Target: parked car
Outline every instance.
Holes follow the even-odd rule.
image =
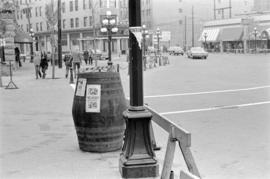
[[[187,57],[189,58],[193,58],[191,59],[197,58],[206,59],[208,56],[208,52],[207,52],[201,47],[191,47],[190,50],[187,51]]]
[[[184,55],[184,52],[182,48],[178,46],[171,46],[173,47],[169,47],[168,51],[170,55]]]

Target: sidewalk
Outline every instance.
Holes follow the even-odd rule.
[[[116,179],[121,178],[118,168],[118,163],[120,151],[98,154],[100,153],[92,153],[82,152],[79,148],[71,112],[74,92],[69,83],[69,79],[64,78],[65,70],[65,66],[61,69],[55,68],[57,79],[51,79],[51,65],[49,68],[46,79],[35,79],[33,63],[25,62],[20,70],[14,72],[13,81],[20,88],[11,90],[0,88],[0,95],[1,99],[0,106],[1,129],[0,168],[0,178],[10,179],[11,178],[21,179],[30,178],[61,178],[65,179],[74,178],[82,179],[86,178],[95,179]],[[164,155],[166,148],[167,134],[154,124],[154,128],[156,136],[161,143],[157,144],[163,147],[161,151],[155,152],[159,161],[159,169],[161,173]],[[9,81],[9,77],[2,77],[4,87]],[[179,164],[178,169],[176,174],[179,174]]]

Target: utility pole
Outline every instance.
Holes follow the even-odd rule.
[[[187,46],[187,18],[185,15],[185,19],[184,32],[184,49],[186,52],[187,48],[186,50]]]
[[[214,21],[216,18],[216,1],[214,0]]]
[[[61,33],[62,35],[61,24],[61,0],[58,0],[58,67],[61,68],[62,68],[62,43],[61,45],[62,40]]]
[[[231,0],[229,0],[229,17],[232,18],[232,9]]]
[[[194,6],[192,6],[192,47],[194,47]]]
[[[54,26],[52,26],[51,29],[52,33],[51,31],[51,40],[52,44],[51,42],[52,54],[52,79],[55,79],[55,36],[54,32],[55,34]],[[54,0],[51,0],[52,9],[52,13],[54,13]]]

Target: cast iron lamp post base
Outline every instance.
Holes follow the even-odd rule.
[[[143,107],[134,109],[130,108],[123,113],[123,116],[127,123],[127,128],[126,130],[124,143],[122,151],[120,155],[119,164],[119,169],[121,174],[123,178],[132,178],[153,177],[157,177],[159,173],[159,166],[152,148],[149,129],[152,116],[152,114]]]

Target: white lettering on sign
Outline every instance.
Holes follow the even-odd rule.
[[[87,85],[86,92],[86,112],[95,113],[100,113],[100,109],[101,93],[101,85]]]
[[[140,48],[141,48],[142,36],[142,27],[130,27],[129,29],[132,34],[134,34],[134,36],[135,36]]]
[[[82,98],[85,94],[86,83],[86,79],[80,78],[79,78],[77,83],[76,96],[81,96]]]

